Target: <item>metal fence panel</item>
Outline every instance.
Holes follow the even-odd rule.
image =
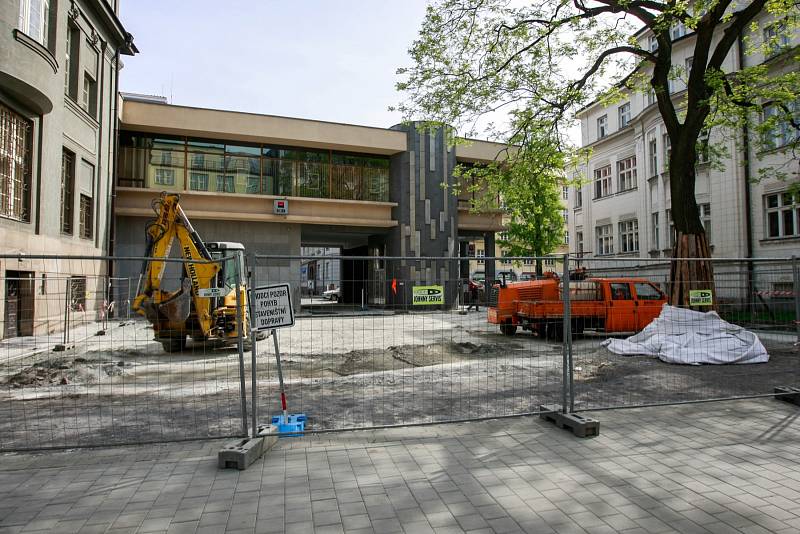
[[[0,316],[0,426],[0,450],[12,450],[126,444],[229,436],[243,434],[239,358],[236,347],[220,347],[190,341],[185,351],[168,354],[154,338],[154,332],[148,321],[130,309],[139,285],[143,259],[131,259],[0,256],[0,283],[6,297]],[[169,261],[161,286],[172,291],[180,286],[181,260]]]
[[[701,311],[715,311],[722,319],[755,335],[768,352],[769,362],[729,365],[706,364],[710,354],[721,354],[723,359],[732,358],[739,349],[739,342],[726,335],[708,333],[707,316],[686,315],[687,324],[656,322],[649,328],[664,344],[659,351],[665,355],[667,345],[683,346],[675,354],[689,365],[669,363],[673,359],[641,355],[624,356],[610,351],[606,345],[608,339],[624,339],[641,329],[655,315],[647,309],[648,301],[637,298],[637,278],[652,282],[669,295],[669,260],[644,260],[637,258],[573,259],[571,269],[585,269],[590,276],[615,278],[628,281],[632,299],[611,300],[612,310],[622,310],[638,323],[635,328],[610,325],[600,318],[584,325],[573,341],[574,410],[586,410],[705,401],[772,395],[776,386],[796,386],[800,375],[800,363],[796,346],[796,290],[792,260],[713,260],[714,280],[694,282],[692,289],[710,289],[713,295],[711,306],[681,307]],[[687,345],[694,332],[700,332],[702,354],[691,353]],[[744,339],[749,335],[738,330],[728,333]]]
[[[290,282],[297,324],[277,333],[290,413],[306,413],[308,432],[474,420],[538,413],[543,405],[581,411],[771,395],[777,386],[798,385],[797,261],[788,260],[714,260],[713,307],[722,318],[757,335],[770,356],[767,363],[742,365],[675,365],[651,356],[613,354],[606,340],[627,338],[662,310],[659,300],[638,299],[640,291],[668,291],[669,260],[622,258],[427,258],[368,256],[251,256],[247,270],[249,287]],[[142,258],[0,256],[0,278],[5,296],[0,307],[0,450],[123,444],[242,435],[282,411],[273,339],[258,341],[251,358],[244,358],[245,341],[218,345],[190,341],[186,350],[168,354],[155,339],[152,326],[130,308],[141,287]],[[618,299],[601,292],[591,278],[615,278],[636,298]],[[163,278],[166,290],[181,286],[182,260],[170,260]],[[540,259],[549,290],[515,278],[531,278]],[[727,350],[721,338],[708,340],[709,348]],[[660,332],[678,337],[686,332]]]
[[[487,323],[487,302],[491,296],[491,284],[470,293],[468,259],[319,256],[256,256],[251,265],[253,287],[288,281],[294,290],[296,326],[278,331],[289,411],[308,415],[308,430],[335,430],[480,419],[537,413],[542,404],[561,404],[562,352],[560,343],[544,342],[531,336],[505,336],[496,324]],[[259,342],[257,353],[258,404],[262,419],[281,413],[276,362],[271,342]],[[422,293],[442,290],[442,304],[420,302]],[[486,258],[482,262],[497,262],[498,270],[511,260]]]

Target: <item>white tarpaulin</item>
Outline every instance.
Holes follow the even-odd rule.
[[[757,336],[753,333],[723,320],[714,311],[705,313],[664,305],[660,315],[640,332],[626,339],[608,339],[602,343],[612,352],[622,355],[647,355],[654,356],[667,363],[688,364],[730,364],[763,363],[769,361],[769,355]]]

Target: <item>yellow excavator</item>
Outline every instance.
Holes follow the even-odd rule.
[[[237,315],[237,289],[244,333],[248,332],[244,259],[244,247],[241,243],[223,242],[204,243],[189,221],[179,204],[180,195],[164,192],[151,203],[157,217],[146,225],[147,246],[140,284],[132,308],[138,313],[146,317],[153,326],[155,337],[167,352],[177,352],[185,349],[188,335],[198,342],[212,341],[234,343],[238,340]],[[163,278],[168,265],[181,266],[180,287],[173,292],[161,288]],[[159,261],[169,257],[171,248],[177,238],[184,263]]]

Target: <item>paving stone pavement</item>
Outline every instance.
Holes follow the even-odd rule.
[[[800,428],[797,407],[770,399],[592,413],[602,422],[600,437],[581,440],[534,417],[462,424],[331,434],[280,440],[276,448],[245,471],[219,470],[215,462],[220,440],[163,445],[0,455],[0,533],[32,532],[303,533],[391,533],[589,533],[795,533],[800,532]]]

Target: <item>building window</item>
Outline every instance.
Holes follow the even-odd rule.
[[[91,239],[93,236],[93,199],[81,193],[80,197],[79,208],[79,220],[80,224],[79,233],[80,237],[87,239]]]
[[[507,259],[506,260],[507,253],[506,251],[502,251],[501,253],[501,257],[503,258],[500,263],[506,265],[511,264],[511,260]]]
[[[216,175],[216,191],[221,192],[231,193],[235,192],[235,183],[233,175]]]
[[[635,155],[630,157],[617,162],[618,186],[618,191],[622,192],[637,188],[636,159]]]
[[[563,200],[568,200],[569,194],[568,192],[569,190],[568,186],[562,186],[562,196]]]
[[[85,276],[74,276],[69,278],[69,292],[71,307],[72,311],[86,311],[87,289],[87,280]]]
[[[566,209],[562,209],[562,216],[565,224],[568,224],[569,214],[567,209],[565,208]]]
[[[569,245],[569,233],[570,232],[566,231],[564,233],[564,245]]]
[[[762,123],[765,127],[763,144],[769,149],[779,148],[788,145],[800,137],[800,132],[794,129],[790,123],[788,117],[782,116],[782,111],[779,106],[773,103],[769,103],[763,107],[763,116]],[[794,117],[800,118],[800,104],[796,101],[786,105]]]
[[[19,25],[19,29],[30,37],[44,46],[48,47],[49,18],[50,12],[49,0],[20,0]]]
[[[658,41],[656,36],[655,35],[651,35],[650,37],[649,35],[648,43],[649,51],[655,53],[658,49]]]
[[[790,43],[789,36],[786,30],[786,23],[782,21],[771,24],[763,29],[764,44],[766,49],[765,56],[768,59],[780,54],[787,49]]]
[[[611,165],[595,169],[594,176],[595,191],[594,198],[596,199],[608,196],[611,194]]]
[[[74,194],[75,170],[75,154],[63,148],[62,155],[61,186],[61,233],[68,235],[72,235],[73,231],[73,216]]]
[[[576,232],[576,250],[578,254],[582,256],[584,252],[584,246],[583,231],[580,231]]]
[[[79,236],[86,239],[91,239],[93,236],[93,231],[94,219],[93,215],[94,199],[94,166],[85,161],[81,161],[81,165],[79,181]]]
[[[652,237],[651,235],[652,243],[651,250],[658,250],[660,247],[659,232],[660,234],[659,223],[659,213],[657,212],[651,214],[652,228]]]
[[[766,238],[792,237],[800,235],[800,204],[796,195],[786,193],[765,195]]]
[[[671,28],[671,39],[676,40],[686,35],[686,28],[682,22],[678,22],[676,25]]]
[[[624,128],[630,123],[631,115],[631,109],[630,102],[624,104],[618,108],[619,126],[620,129]]]
[[[629,253],[638,252],[639,248],[638,223],[637,219],[630,220],[619,222],[619,230],[620,252],[623,253]]]
[[[649,106],[655,104],[657,100],[656,94],[654,88],[653,90],[652,88],[648,90],[647,95],[647,105]]]
[[[31,134],[32,126],[31,122],[0,103],[0,216],[23,222],[30,222],[31,160]]]
[[[81,106],[84,110],[88,112],[90,103],[90,97],[92,80],[88,75],[84,75],[82,95]]]
[[[703,225],[706,237],[708,243],[711,243],[711,208],[709,203],[699,204],[700,217],[702,225]]]
[[[80,63],[79,58],[80,54],[81,36],[80,29],[68,23],[66,35],[65,83],[65,93],[71,98],[76,101],[78,100],[79,82],[79,69]]]
[[[88,73],[83,75],[83,91],[81,97],[81,106],[85,112],[97,119],[97,82]]]
[[[597,245],[597,255],[608,255],[613,254],[613,234],[612,225],[609,224],[596,227]]]
[[[603,115],[597,119],[598,138],[605,138],[608,134],[608,124],[607,115]]]
[[[173,169],[169,169],[155,168],[155,184],[160,185],[175,186],[175,173]]]
[[[671,152],[671,141],[668,134],[666,133],[662,135],[662,142],[664,153],[664,160],[665,168],[669,164]]]
[[[87,53],[84,62],[87,69],[84,73],[80,105],[92,118],[97,118],[98,103],[97,84],[97,73],[99,56],[96,50],[86,41],[85,50]]]
[[[699,133],[696,151],[696,158],[697,164],[704,164],[709,163],[710,159],[709,142],[709,131],[705,129]]]
[[[190,173],[190,189],[198,191],[208,191],[209,177],[207,173]]]
[[[649,176],[653,177],[657,176],[658,172],[657,142],[655,136],[650,136],[648,139],[648,152],[649,172]]]
[[[477,264],[481,265],[485,263],[484,259],[485,255],[485,251],[481,249],[476,249]]]
[[[670,247],[674,247],[676,242],[676,232],[672,216],[671,209],[666,209],[666,216],[668,223],[668,227]]]
[[[582,187],[576,187],[575,192],[575,206],[573,206],[577,209],[582,208]]]

